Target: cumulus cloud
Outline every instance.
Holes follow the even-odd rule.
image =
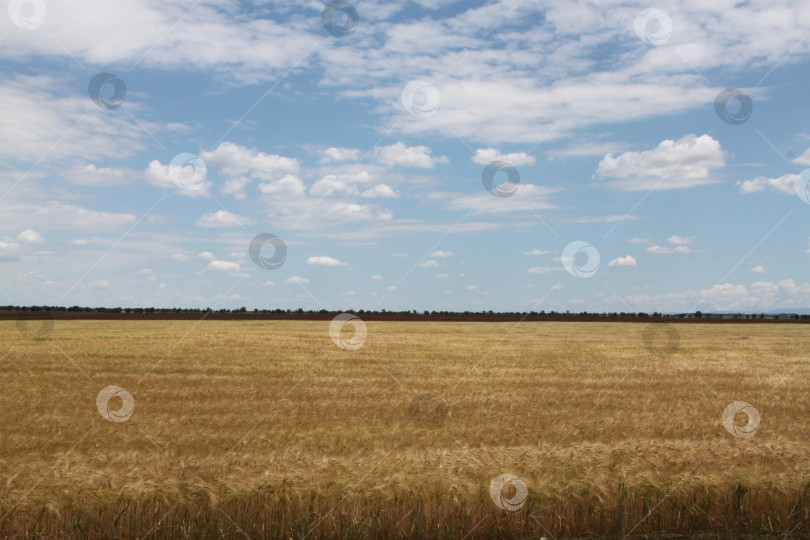
[[[358,161],[360,157],[360,149],[355,149],[331,147],[325,151],[324,156],[321,161],[325,163],[330,162],[338,163],[348,161]]]
[[[392,145],[379,147],[375,151],[378,160],[381,164],[389,166],[399,166],[419,168],[433,168],[436,164],[449,162],[445,156],[434,158],[431,154],[431,150],[426,146],[421,145],[409,147],[400,141]]]
[[[195,222],[195,225],[206,228],[219,228],[240,227],[254,224],[255,220],[223,210],[204,215]]]
[[[420,269],[421,268],[438,268],[441,266],[437,261],[433,260],[428,260],[419,264]]]
[[[356,187],[345,180],[339,178],[335,175],[330,174],[323,177],[315,182],[310,188],[309,193],[315,196],[329,196],[336,193],[343,193],[349,195],[355,195],[359,192]]]
[[[697,307],[703,310],[755,312],[810,305],[810,283],[796,283],[792,278],[778,282],[755,282],[749,285],[726,283],[717,284],[707,289],[697,289],[674,292],[667,292],[654,295],[628,295],[624,299],[639,310],[659,309],[669,311],[694,311]]]
[[[370,280],[380,281],[384,280],[383,276],[378,274],[371,276]]]
[[[307,278],[295,275],[294,275],[284,280],[283,279],[283,283],[288,284],[305,284],[309,283],[310,280]]]
[[[543,275],[551,272],[555,269],[554,268],[548,267],[533,267],[528,270],[528,273],[537,274]]]
[[[232,196],[235,200],[241,200],[247,198],[246,188],[250,183],[251,180],[247,177],[241,176],[242,177],[228,178],[225,183],[221,191],[223,194]]]
[[[800,176],[796,174],[788,174],[775,178],[762,177],[758,177],[752,180],[748,180],[738,183],[739,187],[739,193],[744,194],[761,193],[768,188],[781,193],[789,195],[795,195],[795,185]]]
[[[221,271],[230,272],[236,272],[240,270],[239,264],[234,262],[228,261],[217,260],[213,260],[209,262],[206,268],[209,270]]]
[[[395,198],[399,196],[392,188],[385,184],[381,183],[370,188],[362,192],[361,196],[368,198]]]
[[[327,256],[310,256],[306,261],[306,265],[317,266],[327,266],[331,267],[338,266],[347,266],[347,263],[340,261],[337,259]]]
[[[267,183],[259,184],[259,190],[266,195],[271,195],[275,197],[299,197],[305,194],[305,187],[301,179],[293,175],[287,175],[279,179]]]
[[[810,148],[808,148],[799,156],[793,159],[793,163],[796,163],[802,165],[810,165]]]
[[[750,272],[753,273],[763,274],[767,273],[767,271],[763,266],[759,265],[751,269]]]
[[[670,243],[676,245],[691,245],[695,241],[695,237],[683,237],[676,235],[672,235],[666,240]]]
[[[456,255],[452,252],[439,250],[434,252],[430,255],[431,257],[440,258],[446,258],[453,257]]]
[[[172,176],[172,167],[168,164],[165,165],[158,160],[153,160],[148,165],[144,173],[144,178],[152,185],[165,189],[172,189],[183,196],[192,197],[205,197],[209,196],[210,181],[203,180],[191,189],[184,189],[175,182]],[[193,174],[193,168],[186,165],[187,173],[183,173],[185,177],[191,178]],[[173,174],[177,177],[177,173]]]
[[[249,149],[232,142],[224,141],[212,151],[202,151],[199,156],[206,164],[219,167],[225,175],[238,177],[244,175],[263,180],[272,180],[284,175],[297,173],[300,167],[298,159],[269,154],[253,149]]]
[[[662,190],[687,188],[714,183],[719,181],[711,176],[713,171],[725,165],[724,153],[719,142],[708,135],[697,136],[689,134],[676,141],[664,140],[655,149],[640,152],[629,151],[617,156],[608,153],[600,162],[596,174],[603,178],[617,178],[606,182],[609,187],[627,190],[644,190],[653,189]]]
[[[30,244],[42,244],[45,240],[43,236],[39,233],[31,229],[27,229],[17,235],[16,239],[20,242]]]
[[[207,260],[211,261],[215,259],[215,257],[213,253],[209,251],[203,251],[198,254],[197,257],[198,258],[202,260]]]
[[[534,157],[523,152],[503,154],[491,147],[486,149],[477,149],[475,156],[473,156],[472,161],[479,164],[486,165],[494,161],[504,161],[515,167],[523,165],[532,164],[536,161]]]
[[[524,253],[525,255],[538,256],[547,255],[551,253],[551,252],[547,250],[543,250],[536,249],[529,251],[528,251]]]
[[[608,267],[612,268],[615,267],[637,267],[637,260],[630,255],[628,255],[624,257],[619,257],[609,262]]]

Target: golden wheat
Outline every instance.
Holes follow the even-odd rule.
[[[366,340],[358,350],[342,350],[330,339],[328,322],[57,321],[52,337],[26,340],[11,322],[0,322],[0,410],[2,414],[0,445],[0,535],[161,537],[238,536],[286,538],[367,537],[498,537],[712,531],[734,534],[759,531],[806,533],[810,424],[810,397],[806,391],[810,340],[803,325],[677,324],[678,346],[654,351],[645,346],[643,323],[476,323],[368,322]],[[762,414],[758,431],[750,438],[733,437],[720,423],[726,405],[746,401]],[[111,384],[125,389],[135,399],[132,417],[120,423],[105,420],[96,408],[97,393]],[[489,496],[490,481],[503,473],[515,475],[528,487],[528,497],[515,511],[501,510]],[[113,398],[109,409],[118,410],[120,398]]]

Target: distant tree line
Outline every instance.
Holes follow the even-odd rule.
[[[390,311],[386,310],[357,310],[349,309],[344,312],[364,316],[401,316],[410,318],[415,316],[470,317],[517,317],[524,316],[528,317],[577,318],[618,318],[719,319],[762,320],[766,319],[775,320],[783,319],[804,320],[810,319],[810,314],[758,314],[742,313],[730,314],[726,313],[720,314],[705,313],[701,312],[672,314],[637,312],[578,312],[564,311],[497,312],[492,310],[455,312],[451,311],[419,310]],[[289,309],[257,309],[249,310],[245,307],[233,309],[191,308],[122,307],[42,306],[19,306],[8,305],[0,307],[0,311],[57,312],[64,312],[146,314],[204,314],[208,313],[227,314],[249,313],[256,314],[271,314],[326,315],[341,312],[323,309],[319,310]]]

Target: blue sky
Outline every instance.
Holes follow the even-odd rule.
[[[333,35],[322,21],[322,2],[130,2],[12,0],[0,22],[0,149],[0,303],[118,306],[461,310],[757,311],[810,306],[808,180],[810,163],[810,108],[807,104],[810,1],[684,2],[655,5],[620,2],[486,1],[349,2],[330,6],[337,25],[349,24],[344,36]],[[288,248],[283,263],[262,268],[251,259],[250,242],[261,233],[275,234]],[[486,190],[481,174],[494,162],[496,186],[506,181],[508,169],[520,176],[516,190]],[[346,16],[353,8],[360,18],[355,28]],[[272,261],[272,245],[260,252]]]

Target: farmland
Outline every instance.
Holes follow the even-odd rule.
[[[810,464],[810,397],[808,391],[810,338],[800,324],[681,324],[670,326],[612,322],[366,322],[366,333],[330,333],[329,321],[58,321],[46,333],[21,332],[14,321],[0,321],[0,507],[0,536],[169,537],[333,538],[636,536],[649,532],[808,535]],[[736,401],[751,407],[722,424],[725,409]],[[490,484],[504,473],[514,479],[493,499]]]

